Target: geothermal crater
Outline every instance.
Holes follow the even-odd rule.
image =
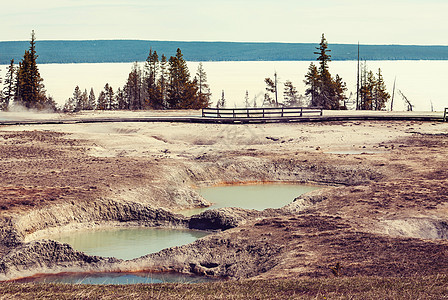
[[[0,253],[0,280],[9,280],[42,273],[77,272],[123,272],[134,271],[175,272],[230,279],[257,278],[331,276],[331,265],[342,264],[344,275],[409,276],[416,273],[435,274],[446,272],[448,263],[447,222],[447,190],[448,124],[425,122],[366,122],[353,122],[243,125],[135,123],[43,125],[0,127],[1,236]],[[130,260],[86,255],[65,244],[43,238],[51,234],[76,230],[98,229],[104,227],[146,227],[208,230],[211,234],[186,245],[170,248]],[[283,182],[319,185],[323,188],[293,198],[284,207],[261,210],[234,208],[211,209],[192,216],[185,216],[179,213],[187,209],[205,207],[211,204],[198,193],[198,187],[227,184]]]

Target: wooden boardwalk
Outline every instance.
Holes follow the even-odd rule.
[[[283,112],[279,109],[268,110],[254,109],[239,111],[232,109],[221,110],[213,112],[208,109],[200,115],[171,116],[107,117],[83,118],[81,117],[53,119],[18,119],[2,120],[0,115],[0,125],[26,125],[49,124],[71,124],[94,123],[133,122],[161,122],[184,123],[207,123],[230,124],[271,123],[315,122],[350,121],[363,121],[367,120],[386,121],[424,121],[441,122],[448,121],[448,108],[442,113],[398,113],[378,112],[374,113],[366,112],[362,112],[358,113],[353,111],[347,112],[322,111],[321,109],[308,109],[306,112],[302,107],[297,110],[283,110]]]

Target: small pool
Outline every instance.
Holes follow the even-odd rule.
[[[322,188],[319,186],[296,184],[269,183],[269,184],[228,185],[223,186],[200,188],[199,194],[214,205],[206,208],[194,209],[182,211],[182,214],[189,216],[200,213],[208,209],[228,207],[237,207],[247,209],[263,210],[269,208],[280,208],[292,202],[297,197],[305,193]]]
[[[13,282],[26,283],[53,283],[76,284],[92,284],[96,285],[107,284],[134,284],[171,283],[197,283],[213,281],[214,279],[177,273],[153,273],[141,272],[139,273],[67,273],[52,275],[42,275],[16,280]]]
[[[208,232],[191,230],[135,227],[129,228],[116,228],[92,230],[82,230],[46,236],[45,238],[69,244],[76,250],[81,251],[89,255],[94,255],[106,257],[115,257],[121,259],[128,260],[136,258],[152,253],[156,253],[163,249],[192,243],[196,240],[209,234]]]

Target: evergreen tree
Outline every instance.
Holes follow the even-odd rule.
[[[11,59],[10,64],[7,69],[7,71],[4,84],[2,101],[0,104],[0,110],[7,110],[9,105],[14,98],[15,92],[15,80],[16,69],[14,63],[14,59]]]
[[[107,103],[108,105],[106,94],[104,91],[101,91],[98,97],[97,105],[97,109],[100,110],[106,110],[107,108]]]
[[[184,103],[186,99],[187,90],[189,86],[190,76],[186,62],[184,59],[180,49],[178,48],[175,56],[171,56],[169,60],[169,66],[170,80],[168,92],[168,102],[170,108],[185,108]]]
[[[6,105],[6,108],[3,108],[4,104],[3,89],[0,89],[0,110],[6,110],[7,107]],[[1,85],[3,81],[2,80],[1,75],[0,77],[0,85]],[[1,68],[0,70],[0,75],[1,73]]]
[[[77,112],[81,110],[82,110],[82,106],[81,99],[82,94],[80,90],[79,86],[76,86],[73,93],[72,97],[69,98],[64,105],[63,110],[65,112]]]
[[[169,79],[169,69],[168,62],[166,57],[163,53],[161,58],[160,65],[160,75],[158,81],[158,87],[161,99],[162,107],[163,108],[167,108],[168,106],[167,100],[168,96],[167,89],[168,91],[167,85],[168,87]]]
[[[310,66],[305,78],[306,78],[305,82],[309,87],[304,94],[311,96],[311,106],[320,106],[326,109],[341,109],[341,102],[344,102],[346,98],[344,94],[345,90],[345,84],[339,76],[333,79],[329,71],[329,67],[328,65],[331,60],[331,55],[327,54],[332,50],[328,50],[328,44],[325,38],[324,34],[322,34],[321,42],[317,48],[318,51],[313,53],[318,55],[319,66],[318,70],[312,63]]]
[[[209,86],[207,82],[207,77],[206,73],[203,68],[202,62],[200,62],[197,70],[196,77],[198,88],[198,98],[199,106],[204,107],[209,107],[211,103],[211,94]]]
[[[144,95],[145,101],[145,107],[156,109],[163,109],[163,100],[161,95],[160,90],[157,84],[157,80],[159,71],[159,62],[158,55],[156,51],[152,52],[151,48],[145,65],[146,72],[145,77],[145,88],[144,92],[145,96]]]
[[[300,106],[302,105],[301,100],[296,88],[293,86],[292,82],[288,80],[288,81],[285,82],[284,87],[285,85],[284,93],[285,105],[288,106],[292,107],[293,106]]]
[[[81,95],[80,105],[80,109],[83,110],[87,110],[88,106],[88,94],[86,88]]]
[[[319,76],[319,83],[318,85],[319,91],[317,99],[318,101],[318,106],[322,106],[326,109],[339,109],[339,99],[335,99],[334,83],[332,77],[330,73],[328,64],[331,60],[331,56],[326,52],[332,52],[328,48],[328,44],[323,33],[318,49],[319,51],[313,53],[320,55],[317,59],[319,62],[319,70],[318,68]]]
[[[115,103],[115,99],[113,89],[107,82],[104,88],[104,89],[106,105],[106,108],[104,109],[110,110],[114,110],[116,106]]]
[[[116,93],[115,94],[115,102],[117,106],[117,109],[123,110],[127,109],[126,103],[126,98],[124,90],[123,90],[120,88],[118,88]]]
[[[45,109],[54,112],[56,112],[60,109],[57,106],[56,102],[52,96],[50,95],[47,97],[45,97],[44,107]]]
[[[338,108],[342,109],[347,110],[346,101],[348,99],[345,93],[346,93],[347,90],[346,83],[342,81],[342,79],[337,73],[336,76],[334,80],[334,85],[335,99],[337,99],[338,103],[341,102],[344,104],[340,107]]]
[[[126,99],[126,109],[134,110],[138,110],[143,109],[141,93],[142,85],[142,79],[141,70],[137,62],[135,62],[130,73],[128,77],[127,82],[124,88],[124,92]]]
[[[222,92],[221,99],[218,100],[217,103],[216,107],[219,108],[225,108],[226,106],[226,104],[225,93],[223,89]]]
[[[81,111],[83,109],[82,100],[82,94],[80,89],[79,86],[76,86],[74,91],[73,94],[72,100],[75,106],[75,109],[74,109],[77,113],[77,111]]]
[[[328,44],[324,35],[325,34],[322,34],[321,41],[318,48],[315,48],[319,51],[313,53],[318,55],[320,56],[316,59],[318,60],[320,65],[319,69],[319,73],[321,77],[325,77],[327,72],[329,75],[329,68],[328,64],[331,60],[331,56],[327,53],[332,51],[328,49]]]
[[[275,103],[275,99],[273,97],[275,95],[276,91],[276,86],[274,81],[270,78],[265,78],[266,88],[266,92],[264,96],[264,99],[263,106],[267,105],[268,106],[273,106],[277,103]]]
[[[361,70],[361,76],[360,99],[360,109],[363,110],[372,110],[374,107],[374,91],[376,84],[376,80],[373,72],[368,70],[367,68],[367,64],[365,61],[364,63]]]
[[[257,108],[257,96],[255,96],[253,102],[253,107],[256,108]]]
[[[88,98],[88,100],[86,110],[92,110],[96,109],[96,99],[95,94],[93,88],[91,88]]]
[[[169,108],[182,109],[198,109],[207,107],[209,103],[203,103],[198,94],[199,86],[198,79],[190,80],[190,74],[185,60],[184,59],[180,49],[177,49],[176,56],[169,58],[169,75],[168,96],[167,100]]]
[[[16,88],[16,94],[15,101],[20,104],[28,108],[44,109],[46,99],[44,86],[38,69],[36,60],[37,60],[35,36],[34,31],[32,32],[29,50],[25,51],[24,57],[20,63],[17,73]]]
[[[383,77],[381,73],[381,69],[378,69],[377,77],[376,82],[374,93],[375,110],[384,110],[386,106],[386,104],[389,100],[391,98],[390,94],[386,91],[386,88]]]
[[[310,96],[311,100],[310,106],[319,106],[318,102],[318,100],[319,75],[318,70],[315,64],[311,63],[308,69],[308,73],[305,76],[305,81],[304,81],[307,86],[309,86],[305,91],[305,95]]]
[[[248,90],[246,90],[245,97],[245,106],[247,109],[250,105],[249,100],[249,94]]]

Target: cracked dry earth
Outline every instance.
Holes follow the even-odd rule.
[[[366,122],[349,122],[243,125],[139,123],[44,125],[0,127],[0,219],[1,223],[0,268],[3,280],[27,276],[40,272],[134,270],[174,271],[240,279],[245,278],[308,277],[332,276],[331,267],[339,263],[343,275],[399,276],[428,275],[446,273],[448,269],[448,170],[448,124],[427,122]],[[188,245],[167,249],[131,261],[87,256],[59,243],[40,239],[47,232],[99,226],[103,224],[210,229],[219,229],[215,233]],[[180,210],[209,204],[196,191],[197,186],[266,181],[320,183],[324,188],[291,200],[291,204],[279,209],[268,209],[262,212],[239,209],[212,210],[190,218],[174,213]]]

